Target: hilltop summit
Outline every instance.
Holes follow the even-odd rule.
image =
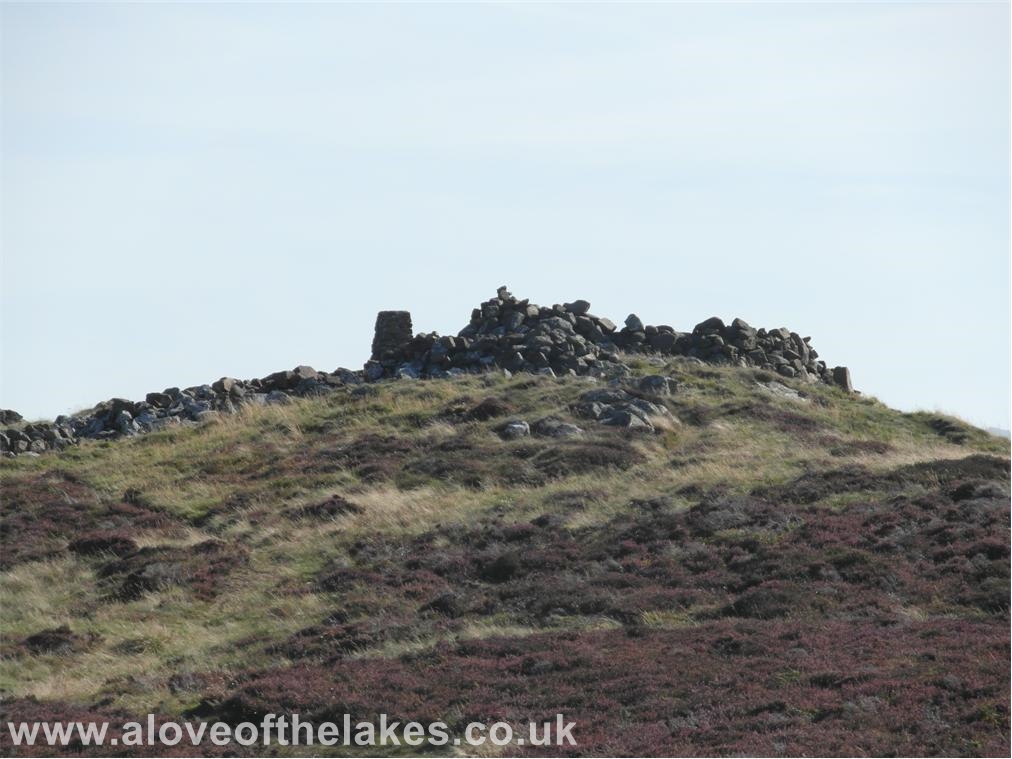
[[[81,415],[59,417],[52,423],[21,424],[21,416],[11,410],[0,413],[0,424],[10,425],[0,433],[0,453],[7,455],[34,455],[50,450],[61,450],[82,440],[119,438],[184,425],[204,423],[249,405],[286,404],[293,398],[326,395],[339,387],[389,379],[441,379],[491,371],[522,372],[553,376],[589,376],[616,382],[630,375],[629,356],[654,356],[686,363],[759,368],[805,384],[822,383],[853,391],[847,367],[829,368],[806,338],[786,328],[756,329],[738,317],[729,324],[714,316],[684,333],[666,325],[645,325],[636,314],[628,315],[621,330],[611,320],[593,315],[588,301],[581,300],[545,307],[514,297],[504,285],[495,296],[472,311],[469,323],[454,337],[424,332],[413,336],[409,311],[381,311],[377,316],[370,358],[361,371],[339,368],[329,373],[304,365],[246,381],[224,376],[212,383],[181,389],[174,386],[146,394],[144,401],[112,398]]]
[[[84,438],[56,453],[2,459],[0,674],[7,720],[192,721],[257,722],[264,715],[297,713],[308,722],[348,713],[355,719],[442,720],[455,738],[473,721],[519,723],[560,713],[577,722],[575,755],[761,755],[1008,755],[1009,463],[1007,441],[936,414],[904,414],[833,384],[677,355],[622,350],[603,376],[462,369],[448,380],[367,382],[362,372],[321,374],[306,367],[250,382],[221,380],[205,388],[168,392],[137,405],[113,402],[91,419],[182,419],[144,435],[118,433],[116,442]],[[24,755],[105,754],[105,748],[36,746]],[[200,755],[235,751],[204,745]],[[529,752],[512,744],[505,755]]]

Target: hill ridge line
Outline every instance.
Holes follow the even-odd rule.
[[[486,372],[525,373],[552,376],[588,376],[615,382],[631,374],[623,356],[652,355],[690,363],[746,367],[767,370],[804,383],[827,383],[854,392],[848,367],[829,367],[810,344],[811,338],[785,328],[757,329],[738,317],[729,324],[714,316],[698,324],[689,332],[680,332],[667,325],[647,325],[633,312],[619,329],[611,320],[591,314],[589,301],[581,300],[545,307],[514,297],[505,285],[494,296],[473,310],[468,324],[455,336],[441,336],[434,332],[413,334],[411,316],[408,311],[380,311],[377,316],[370,358],[360,371],[340,367],[329,373],[304,365],[247,381],[224,376],[212,383],[148,393],[142,402],[115,397],[73,416],[60,415],[54,421],[20,425],[24,418],[13,410],[0,410],[0,424],[13,425],[0,432],[0,453],[7,456],[35,455],[52,450],[61,450],[83,439],[113,439],[161,430],[180,424],[199,424],[236,411],[243,405],[290,404],[292,397],[323,396],[340,387],[393,379],[441,379]]]

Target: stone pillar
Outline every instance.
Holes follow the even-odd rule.
[[[380,361],[392,354],[396,354],[401,348],[413,339],[411,315],[406,311],[380,311],[377,316],[375,327],[374,339],[372,345],[372,360]]]
[[[849,370],[847,367],[839,366],[833,368],[832,372],[832,376],[835,384],[849,393],[854,391]]]

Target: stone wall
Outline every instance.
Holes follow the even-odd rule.
[[[797,380],[833,384],[851,392],[850,374],[846,367],[828,368],[807,338],[787,329],[755,329],[739,318],[728,324],[713,316],[685,333],[665,325],[646,325],[635,314],[628,315],[621,330],[611,320],[590,314],[590,303],[584,300],[547,307],[516,298],[503,286],[494,297],[473,310],[468,324],[455,336],[440,336],[435,333],[413,335],[410,312],[384,310],[377,315],[371,358],[361,372],[340,368],[328,373],[304,366],[247,381],[224,377],[211,384],[149,393],[142,402],[111,398],[85,413],[27,425],[16,412],[0,409],[0,453],[7,455],[33,455],[74,445],[80,440],[128,437],[177,425],[200,424],[235,411],[243,405],[285,404],[295,397],[324,395],[341,386],[389,378],[442,378],[491,370],[559,375],[587,375],[616,380],[630,373],[622,358],[628,354],[650,354],[677,357],[685,361],[763,368]]]
[[[100,403],[89,411],[72,417],[60,416],[55,421],[24,424],[17,413],[4,410],[0,417],[9,420],[3,424],[13,425],[0,430],[0,453],[7,455],[35,455],[50,450],[59,450],[78,443],[82,439],[111,439],[128,437],[178,426],[194,425],[209,422],[224,414],[235,413],[242,405],[280,405],[291,403],[293,398],[326,395],[337,387],[363,382],[363,373],[340,368],[331,373],[318,371],[308,366],[299,366],[292,370],[280,371],[259,379],[246,380],[224,377],[212,383],[181,389],[174,387],[147,394],[143,402],[117,398]]]

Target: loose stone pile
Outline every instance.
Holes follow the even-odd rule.
[[[202,423],[236,411],[244,404],[261,405],[288,404],[292,398],[325,395],[339,386],[362,383],[362,373],[339,368],[332,373],[319,372],[309,366],[300,366],[290,371],[277,372],[260,379],[246,381],[225,377],[209,385],[200,385],[181,390],[175,387],[148,394],[143,402],[116,398],[100,403],[88,412],[71,417],[61,416],[54,421],[13,427],[0,431],[0,452],[9,455],[42,453],[47,450],[60,450],[83,439],[111,439],[165,429],[173,426]],[[0,418],[9,419],[8,424],[20,421],[20,414],[0,409]]]
[[[164,429],[175,425],[198,424],[237,410],[243,404],[285,404],[293,397],[322,396],[341,386],[390,378],[442,378],[494,370],[552,375],[581,375],[617,380],[629,375],[622,354],[656,354],[693,362],[763,368],[800,381],[832,383],[852,392],[848,368],[828,368],[809,343],[811,339],[785,329],[756,329],[737,318],[728,325],[716,316],[696,325],[691,332],[680,332],[667,325],[646,325],[633,313],[619,330],[612,321],[589,313],[590,303],[584,300],[545,307],[515,298],[502,286],[495,297],[473,310],[469,324],[455,336],[440,336],[435,333],[412,335],[411,315],[404,311],[385,311],[378,314],[371,358],[361,372],[340,368],[328,374],[305,366],[246,381],[225,377],[209,385],[149,393],[143,402],[113,398],[80,415],[59,417],[53,422],[25,424],[17,412],[0,409],[0,453],[33,455],[75,444],[80,439],[110,439]],[[651,429],[664,410],[646,400],[622,395],[626,391],[602,389],[584,397],[574,412],[597,423]],[[580,434],[578,426],[546,418],[529,425],[524,421],[502,431],[505,436],[522,436],[529,433],[557,436]],[[656,396],[667,392],[667,377],[647,377],[641,381],[657,385],[638,389]]]
[[[681,424],[661,402],[661,396],[673,394],[677,387],[677,381],[673,378],[660,375],[649,375],[637,381],[632,378],[618,379],[605,388],[597,388],[584,392],[570,408],[575,415],[602,425],[620,427],[639,432],[655,432],[658,425],[676,426]],[[532,423],[519,419],[510,419],[498,425],[494,430],[506,441],[534,435],[545,437],[580,437],[586,432],[583,428],[563,421],[554,417],[545,417]]]
[[[369,381],[389,377],[445,377],[458,373],[498,368],[513,372],[606,376],[621,372],[620,353],[646,353],[697,359],[706,363],[758,367],[804,381],[836,384],[851,391],[849,372],[844,366],[830,370],[810,344],[810,338],[785,329],[755,329],[739,318],[727,325],[716,316],[696,325],[691,332],[680,332],[667,325],[645,325],[635,313],[628,316],[621,330],[610,320],[589,314],[590,302],[581,300],[545,308],[516,298],[503,286],[495,296],[473,311],[469,324],[454,337],[428,333],[404,340],[404,316],[410,325],[410,316],[403,312],[382,312],[377,320],[373,359],[365,365]],[[405,315],[395,322],[390,315]],[[375,345],[383,345],[383,351],[375,351]]]

